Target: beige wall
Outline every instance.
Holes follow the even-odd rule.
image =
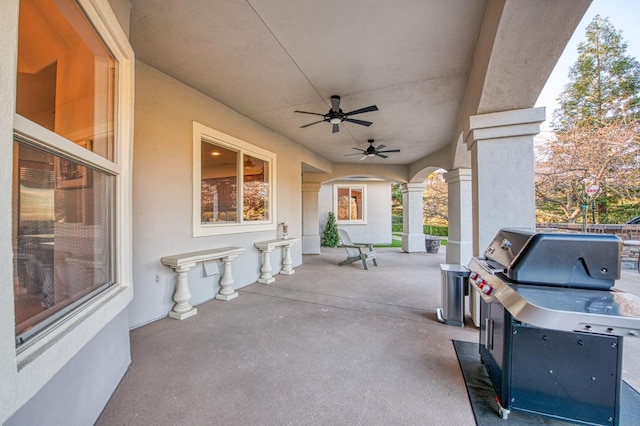
[[[260,258],[258,250],[253,246],[254,242],[276,238],[277,230],[192,238],[192,121],[196,122],[277,154],[276,177],[276,221],[280,223],[286,216],[291,237],[300,237],[302,230],[301,168],[303,162],[325,170],[330,165],[299,145],[269,130],[179,82],[138,61],[136,71],[136,94],[133,181],[134,193],[133,231],[134,247],[134,299],[129,308],[130,325],[134,327],[165,316],[173,305],[172,297],[175,286],[174,271],[160,263],[160,257],[205,249],[233,246],[243,247],[246,251],[232,262],[236,289],[255,282],[259,276]],[[192,303],[196,305],[214,297],[219,289],[219,276],[203,278],[202,266],[198,265],[190,271],[190,288],[193,296]],[[298,243],[292,250],[294,267],[302,263],[301,247]],[[281,252],[275,249],[271,258],[274,272],[278,271],[281,260]]]
[[[369,242],[379,244],[390,244],[392,239],[391,228],[391,182],[382,182],[370,180],[365,181],[351,180],[344,180],[340,181],[334,181],[322,185],[319,192],[319,205],[320,235],[323,235],[328,216],[328,212],[335,211],[334,185],[366,185],[366,196],[367,224],[339,224],[338,227],[347,231],[354,242]]]

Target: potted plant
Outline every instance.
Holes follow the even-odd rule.
[[[427,253],[431,253],[434,254],[438,253],[438,251],[441,245],[441,238],[438,236],[429,235],[425,235],[425,244]]]

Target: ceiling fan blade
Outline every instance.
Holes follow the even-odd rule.
[[[367,156],[369,155],[364,155],[363,157],[359,159],[361,161],[369,157]]]
[[[400,149],[392,149],[394,150],[389,150],[379,151],[377,152],[387,153],[400,152]]]
[[[381,144],[379,146],[375,148],[378,151],[382,150],[382,149],[387,145]]]
[[[316,124],[323,122],[325,120],[322,120],[314,122],[301,126],[299,127],[301,128],[305,128],[310,126]]]
[[[360,153],[346,154],[343,156],[350,156],[359,155],[363,155],[363,152],[358,152]]]
[[[368,112],[377,111],[378,109],[379,108],[375,105],[371,105],[371,106],[359,109],[349,112],[346,113],[346,115],[352,115],[364,113]]]
[[[332,107],[331,109],[334,110],[332,111],[338,113],[340,110],[340,96],[334,96],[336,95],[330,97],[331,101]]]
[[[377,153],[376,155],[384,159],[384,158],[388,158],[388,156],[383,154]]]
[[[332,131],[332,133],[336,133],[339,132],[339,125],[337,124],[333,124]]]
[[[367,121],[359,120],[348,118],[347,117],[344,121],[350,122],[352,123],[361,125],[369,127],[369,126],[374,123]]]
[[[365,151],[364,150],[360,148],[352,147],[352,149],[357,150],[361,152]]]
[[[301,113],[313,115],[324,116],[324,114],[317,113],[313,112],[309,112],[305,111],[296,110],[293,112],[297,113]]]

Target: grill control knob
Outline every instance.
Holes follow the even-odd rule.
[[[487,283],[484,279],[480,278],[476,283],[476,284],[482,293],[489,296],[493,293],[494,289],[492,286]]]
[[[469,278],[470,280],[475,281],[479,276],[480,275],[476,272],[474,271],[470,273]]]
[[[484,282],[484,286],[481,289],[482,292],[487,295],[491,295],[493,293],[494,289],[489,285],[485,283]]]

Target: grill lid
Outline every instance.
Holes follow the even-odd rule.
[[[608,289],[614,286],[615,280],[620,278],[620,256],[623,242],[617,236],[602,234],[578,234],[547,232],[537,232],[526,229],[505,228],[499,232],[484,253],[488,261],[498,263],[494,267],[502,267],[506,270],[505,275],[511,280],[518,283],[592,289]]]

